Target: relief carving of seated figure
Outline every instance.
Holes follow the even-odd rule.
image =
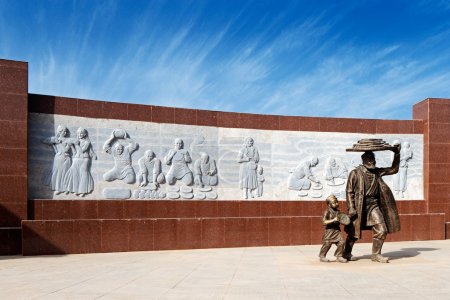
[[[185,185],[192,185],[193,181],[193,175],[187,164],[192,161],[189,152],[183,148],[183,140],[178,138],[174,142],[174,149],[169,150],[168,154],[165,157],[165,163],[171,166],[166,176],[167,182],[171,185],[175,184],[177,180],[182,180]]]
[[[138,144],[130,139],[125,131],[116,129],[112,133],[111,137],[106,141],[103,147],[104,151],[109,154],[113,155],[114,159],[114,167],[103,175],[104,181],[113,181],[119,179],[123,181],[128,184],[131,184],[135,182],[135,173],[132,167],[132,153],[138,148]],[[122,145],[118,140],[123,140],[128,143],[126,146]]]
[[[335,179],[338,178],[345,180],[347,177],[348,173],[346,168],[342,165],[337,164],[336,159],[332,158],[330,158],[326,167],[325,172],[325,179],[330,182],[335,183]]]
[[[165,179],[162,172],[161,161],[155,157],[155,153],[151,150],[147,150],[144,155],[144,156],[139,159],[138,163],[139,165],[138,182],[141,187],[145,186],[149,183],[153,183],[157,186],[163,183]]]
[[[312,173],[311,168],[317,165],[319,161],[317,157],[313,157],[313,158],[299,164],[295,169],[291,170],[288,180],[288,188],[292,190],[309,190],[311,186],[311,181],[318,184],[321,182],[317,179],[316,179]]]
[[[214,186],[218,184],[218,180],[217,171],[215,160],[210,160],[208,153],[201,153],[201,157],[195,161],[194,168],[194,178],[195,184],[202,187],[206,185],[207,186]]]

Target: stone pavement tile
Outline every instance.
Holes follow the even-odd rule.
[[[125,272],[121,274],[117,272],[112,274],[105,274],[105,276],[100,276],[86,280],[80,283],[74,284],[58,291],[65,293],[77,293],[78,291],[82,291],[88,293],[100,294],[104,294],[122,287],[135,278]]]
[[[126,286],[103,294],[98,297],[100,299],[157,299],[170,290],[170,288],[156,287],[150,287],[143,285],[139,286],[133,285],[135,286]]]
[[[322,299],[343,300],[347,300],[360,299],[350,295],[346,294],[342,295],[336,294],[338,295],[333,294],[332,297],[330,294],[324,295],[308,294],[300,293],[298,294],[294,293],[292,294],[288,294],[288,299],[291,300],[300,300],[298,299],[305,300],[313,300]]]
[[[114,293],[109,293],[96,298],[95,299],[102,299],[122,300],[128,300],[132,299],[141,300],[156,300],[161,298],[159,296],[143,295],[137,295],[125,293],[118,293],[112,292]]]
[[[206,285],[204,286],[177,286],[165,292],[164,294],[160,295],[159,299],[223,299],[227,290],[227,285]]]
[[[409,293],[379,293],[375,294],[372,294],[354,295],[356,299],[369,300],[391,299],[400,300],[425,300],[422,296]]]
[[[270,286],[258,286],[236,285],[230,285],[224,298],[225,299],[231,299],[288,299],[287,291],[283,288],[273,288]]]
[[[245,290],[254,291],[252,290],[261,291],[266,291],[270,292],[274,290],[277,291],[285,291],[285,286],[283,282],[284,281],[276,280],[261,280],[261,281],[249,279],[247,280],[241,280],[237,281],[233,280],[233,281],[229,286],[229,290]]]
[[[305,290],[288,290],[287,293],[288,299],[334,299],[332,300],[339,299],[359,299],[347,292],[337,292],[330,290],[317,291]]]
[[[32,288],[25,286],[19,286],[13,287],[15,286],[6,287],[1,284],[0,287],[0,299],[32,299],[47,295],[47,294],[52,292],[45,289],[37,289],[33,287]]]
[[[103,294],[83,293],[84,292],[69,293],[59,292],[55,292],[57,293],[53,293],[47,294],[41,297],[35,298],[33,296],[33,299],[58,300],[62,299],[67,300],[92,300],[97,299],[103,296]]]
[[[229,284],[233,278],[234,271],[229,272],[217,271],[221,269],[216,269],[216,272],[194,272],[189,275],[181,281],[178,285],[183,286],[197,286],[214,285],[218,285]]]
[[[180,282],[186,277],[185,275],[169,274],[151,273],[153,274],[148,274],[137,279],[128,285],[135,286],[141,286],[148,289],[159,288],[169,289],[176,285]]]
[[[445,293],[439,293],[425,294],[421,294],[421,295],[424,299],[433,300],[448,300],[449,298],[449,293],[447,292]]]

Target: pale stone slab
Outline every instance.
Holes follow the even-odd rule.
[[[186,165],[195,174],[195,162],[199,162],[203,154],[207,153],[210,161],[215,161],[218,183],[214,188],[218,200],[243,200],[243,192],[240,188],[240,171],[242,163],[238,163],[239,152],[243,149],[247,137],[251,137],[260,157],[255,167],[261,168],[258,179],[263,178],[261,194],[256,189],[251,192],[257,200],[300,200],[304,201],[321,199],[331,194],[339,195],[341,200],[345,195],[346,176],[340,176],[344,171],[348,173],[361,162],[360,153],[352,153],[344,151],[361,138],[380,138],[390,143],[396,140],[402,144],[409,143],[412,154],[410,158],[404,160],[408,167],[402,171],[406,179],[406,189],[403,193],[395,194],[396,200],[424,200],[423,181],[423,134],[385,134],[381,135],[329,132],[278,131],[234,128],[218,128],[214,127],[103,119],[97,119],[68,116],[31,113],[29,117],[29,193],[31,199],[74,199],[85,200],[106,199],[102,191],[109,188],[128,189],[133,190],[133,197],[139,199],[162,199],[161,195],[135,193],[134,190],[140,190],[139,181],[128,184],[122,180],[105,181],[103,175],[114,167],[115,162],[110,155],[104,151],[103,146],[114,131],[127,133],[139,146],[131,155],[131,167],[137,176],[144,168],[139,167],[139,161],[150,149],[161,163],[161,174],[166,175],[172,166],[165,163],[164,158],[174,147],[174,140],[183,139],[184,149],[189,153],[192,161]],[[98,158],[91,160],[90,172],[93,180],[93,191],[80,196],[63,193],[56,195],[50,186],[46,185],[46,179],[51,172],[56,153],[42,141],[54,135],[60,125],[68,128],[67,138],[75,138],[77,130],[81,125],[88,132],[92,149]],[[291,172],[312,158],[318,158],[318,164],[312,167],[311,172],[320,183],[322,189],[316,191],[313,185],[307,190],[289,190],[288,185]],[[378,167],[390,166],[393,154],[389,151],[375,152]],[[184,185],[182,181],[177,179],[174,185],[169,185],[167,181],[160,183],[157,191],[180,192]],[[384,179],[394,192],[394,182],[399,180],[387,175]],[[210,186],[205,185],[201,192],[209,192]],[[334,182],[327,179],[330,175],[334,176]],[[193,184],[196,190],[202,186]]]
[[[104,198],[109,199],[129,199],[131,196],[131,191],[130,189],[122,188],[107,188],[103,189],[103,194]],[[142,199],[144,198],[144,193],[140,192],[142,193],[139,193],[139,198]]]

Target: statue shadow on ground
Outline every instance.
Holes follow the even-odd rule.
[[[437,248],[423,248],[425,247],[419,248],[413,247],[411,248],[403,248],[398,251],[384,252],[382,254],[383,256],[388,257],[390,261],[413,257],[415,257],[421,254],[421,252],[429,251],[433,251],[440,250]],[[365,255],[361,256],[356,257],[359,259],[370,259],[372,255]]]

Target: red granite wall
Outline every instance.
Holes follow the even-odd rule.
[[[85,201],[35,200],[30,203],[30,220],[24,223],[24,254],[76,253],[147,250],[282,245],[317,244],[321,242],[322,227],[320,219],[326,204],[322,201],[189,201],[152,200],[148,201],[132,200],[125,201],[113,200]],[[426,122],[418,118],[414,120],[378,120],[260,115],[186,109],[84,100],[29,94],[30,112],[90,117],[208,126],[273,130],[288,130],[334,132],[354,132],[378,134],[423,134]],[[445,215],[441,213],[429,214],[428,201],[399,201],[398,205],[401,216],[402,232],[388,236],[390,241],[441,239],[445,238]],[[370,233],[362,240],[369,241]],[[89,231],[89,238],[84,238]]]
[[[15,254],[21,252],[21,232],[20,232],[21,220],[27,219],[27,132],[28,110],[27,106],[28,100],[28,66],[26,62],[20,62],[4,60],[0,59],[0,167],[0,254]]]
[[[384,134],[424,134],[425,144],[425,199],[420,201],[404,200],[398,202],[402,225],[401,232],[389,236],[389,241],[445,239],[445,220],[449,218],[449,197],[450,177],[447,168],[450,163],[450,100],[427,99],[414,106],[414,120],[379,120],[261,115],[210,111],[96,101],[31,94],[27,94],[27,64],[0,60],[0,98],[2,106],[0,121],[8,130],[3,130],[3,152],[0,156],[2,188],[7,192],[0,196],[2,227],[16,227],[7,230],[9,239],[16,242],[8,242],[9,253],[18,251],[21,242],[17,237],[22,223],[22,251],[23,255],[174,249],[282,245],[319,244],[322,232],[320,217],[325,207],[324,201],[224,201],[98,200],[41,200],[27,199],[26,146],[28,112],[69,115],[74,116],[195,125],[272,130],[287,130]],[[368,241],[371,234],[367,234],[363,241]]]
[[[413,105],[413,119],[424,119],[424,141],[425,145],[424,158],[424,168],[425,198],[427,205],[427,212],[434,213],[445,213],[446,218],[446,222],[450,222],[450,103],[449,99],[442,99],[430,98]],[[450,234],[447,230],[447,238],[449,238]]]

